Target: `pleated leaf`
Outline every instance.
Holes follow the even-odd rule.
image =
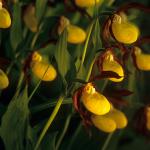
[[[8,150],[25,150],[27,147],[28,149],[28,150],[32,149],[32,134],[31,129],[29,125],[29,114],[28,103],[27,88],[25,88],[21,94],[10,102],[6,111],[2,118],[2,121],[0,129],[0,135],[5,145],[5,149]],[[30,149],[29,148],[30,146]]]
[[[57,62],[59,72],[64,79],[65,77],[65,76],[70,68],[70,55],[68,51],[67,50],[67,32],[65,29],[64,32],[61,34],[59,39],[57,45],[55,52],[55,58]]]

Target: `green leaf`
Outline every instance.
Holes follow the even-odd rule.
[[[55,52],[55,58],[57,62],[59,72],[64,79],[65,77],[65,76],[70,68],[70,58],[71,60],[69,52],[67,50],[67,32],[65,29],[64,32],[61,34],[58,42],[57,45]]]
[[[46,46],[41,48],[38,50],[42,55],[53,56],[54,55],[54,51],[56,48],[56,46],[52,44],[47,44]]]
[[[36,15],[38,22],[38,24],[41,20],[46,10],[47,2],[47,0],[36,0]]]
[[[17,1],[13,6],[13,20],[11,29],[10,34],[10,39],[11,45],[14,51],[15,49],[16,51],[16,49],[18,45],[22,40],[23,36],[22,38],[22,34],[21,19],[21,6]]]
[[[91,35],[90,40],[91,41],[92,41],[91,47],[89,48],[87,54],[88,52],[86,59],[86,70],[88,70],[89,66],[91,63],[91,62],[94,58],[96,54],[96,51],[102,48],[102,42],[100,36],[100,26],[99,21],[97,18],[94,22],[94,24]]]
[[[100,36],[100,26],[99,21],[100,20],[96,19],[92,34],[92,40],[95,51],[96,50],[100,49],[102,46],[102,42]]]
[[[7,110],[3,116],[2,119],[2,121],[0,129],[0,135],[2,138],[5,145],[6,150],[23,150],[26,148],[24,147],[29,147],[29,142],[31,147],[33,141],[28,137],[31,137],[31,133],[29,123],[29,114],[28,103],[27,88],[25,88],[22,93],[18,97],[14,97],[8,106]]]

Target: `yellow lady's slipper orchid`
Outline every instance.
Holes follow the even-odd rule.
[[[127,118],[124,113],[117,109],[113,108],[110,112],[106,114],[106,116],[114,120],[116,124],[116,128],[120,129],[126,127],[127,126],[127,122],[128,122]]]
[[[122,16],[116,15],[115,14],[112,22],[112,31],[114,36],[116,40],[120,42],[125,44],[129,44],[134,43],[137,39],[139,35],[139,31],[138,27],[134,24],[128,21],[123,21],[121,17]]]
[[[112,132],[116,130],[117,129],[121,129],[126,127],[127,125],[128,120],[127,119],[124,113],[119,110],[118,110],[114,108],[111,109],[113,110],[110,110],[107,114],[103,115],[92,115],[91,119],[94,125],[95,126],[99,129],[105,132]]]
[[[109,78],[109,80],[116,82],[121,82],[124,78],[124,72],[122,66],[115,60],[113,55],[112,52],[109,51],[105,53],[104,59],[102,63],[102,70],[105,71],[110,71],[114,72],[120,76],[122,78]]]
[[[0,90],[7,88],[9,84],[9,81],[7,75],[3,72],[4,71],[0,69]]]
[[[2,7],[2,3],[0,0],[0,28],[9,28],[11,24],[11,20],[9,12],[7,11],[8,10]]]
[[[51,65],[47,63],[35,61],[36,62],[32,62],[31,65],[32,72],[35,74],[33,75],[35,75],[40,79],[44,81],[51,81],[55,79],[57,75],[57,73],[54,67]]]
[[[150,54],[148,54],[142,53],[141,49],[137,47],[134,48],[135,50],[136,63],[139,69],[145,71],[150,71]]]
[[[100,0],[75,0],[75,4],[80,7],[90,7],[95,5],[95,3],[99,3]]]
[[[67,39],[68,42],[74,44],[78,44],[84,42],[86,38],[86,32],[81,28],[75,25],[72,25],[69,20],[69,19],[63,16],[61,16],[60,19],[60,23],[58,29],[58,34],[60,34],[65,30],[63,29],[67,29],[68,34]]]
[[[102,115],[108,113],[110,109],[110,104],[108,100],[107,100],[105,96],[97,92],[94,87],[93,87],[91,83],[88,83],[85,87],[82,93],[81,99],[83,103],[83,104],[87,110],[94,114],[98,115]]]
[[[27,27],[33,32],[37,32],[38,28],[38,24],[35,14],[35,6],[31,5],[29,5],[24,13],[23,19]]]
[[[73,25],[72,26],[71,24],[67,26],[68,36],[67,41],[70,43],[74,44],[78,44],[84,42],[86,38],[86,32],[81,28],[77,26]]]
[[[108,117],[107,117],[104,115],[93,115],[91,118],[92,121],[95,127],[96,127],[100,130],[108,133],[113,132],[116,130],[116,122],[112,119]]]
[[[42,57],[38,52],[34,52],[32,55],[32,59],[31,66],[32,71],[34,74],[35,75],[39,78],[44,81],[51,81],[55,79],[57,75],[57,73],[54,67],[50,64],[43,61],[42,62]]]

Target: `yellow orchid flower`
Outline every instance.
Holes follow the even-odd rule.
[[[2,3],[0,0],[0,28],[9,28],[11,25],[11,20],[9,12],[7,11],[8,10],[2,7]]]
[[[9,84],[9,81],[7,75],[3,72],[4,71],[0,69],[0,90],[7,88]]]
[[[112,52],[109,51],[105,53],[104,59],[102,63],[102,70],[105,71],[110,71],[114,72],[120,76],[122,78],[110,78],[108,79],[114,82],[121,82],[124,78],[124,72],[122,66],[115,60],[113,55]]]
[[[112,22],[112,31],[114,36],[116,40],[120,42],[125,44],[129,44],[134,43],[137,39],[139,35],[139,31],[138,27],[134,24],[128,21],[123,20],[121,17],[121,16],[115,14],[113,19]]]
[[[95,5],[95,2],[96,4],[100,2],[100,0],[75,0],[75,4],[80,7],[90,7]]]
[[[134,48],[135,50],[134,54],[135,52],[135,58],[137,66],[140,70],[146,71],[150,71],[150,54],[148,54],[142,53],[142,50],[140,48],[136,47]]]
[[[87,110],[94,114],[98,115],[102,115],[108,113],[110,109],[110,104],[106,97],[103,95],[97,92],[91,83],[88,83],[84,88],[83,92],[82,93],[81,99],[83,103],[83,104]]]
[[[107,114],[103,115],[92,115],[91,118],[92,121],[95,127],[96,127],[100,130],[106,132],[112,132],[116,130],[117,129],[121,129],[126,127],[127,126],[127,122],[128,122],[127,118],[124,113],[117,109],[113,108],[112,107],[112,111],[111,109]]]
[[[57,75],[57,73],[54,67],[50,64],[42,61],[42,56],[37,52],[35,52],[32,56],[31,68],[33,73],[34,73],[34,75],[38,77],[40,79],[44,81],[51,81],[55,79]]]

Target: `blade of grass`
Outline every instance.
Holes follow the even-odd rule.
[[[40,145],[41,142],[43,138],[48,130],[50,126],[57,114],[63,101],[63,99],[66,97],[63,95],[61,95],[58,100],[56,105],[53,111],[48,120],[41,133],[35,146],[34,150],[37,150]]]
[[[114,132],[111,133],[110,132],[106,139],[103,146],[102,146],[101,150],[106,150],[110,141],[112,137]]]

